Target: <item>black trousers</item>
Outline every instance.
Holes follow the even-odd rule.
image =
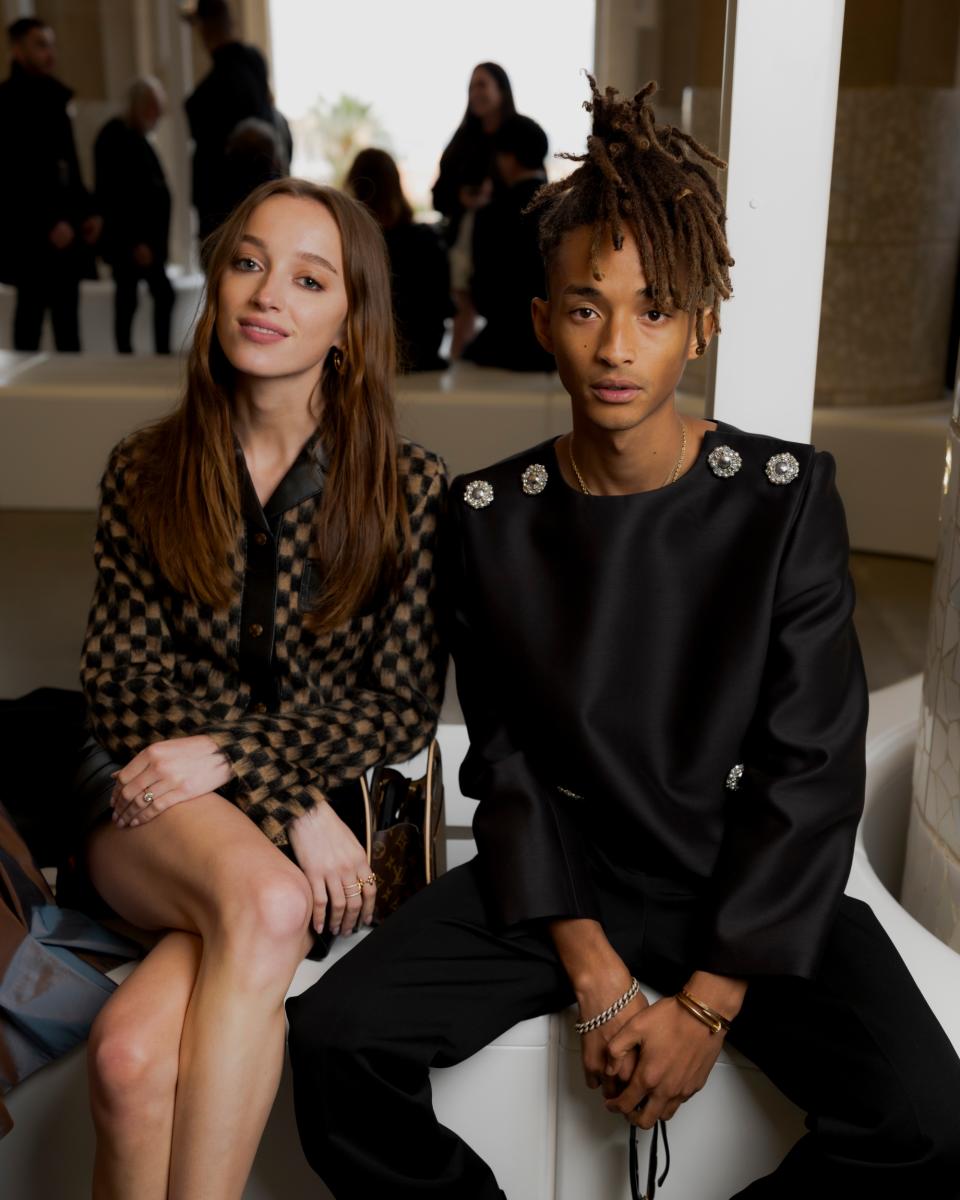
[[[27,280],[22,280],[17,286],[13,339],[15,349],[19,351],[35,351],[39,348],[44,316],[48,308],[51,313],[55,345],[58,352],[79,352],[80,346],[78,309],[79,301],[79,281],[74,268],[51,255],[42,260]]]
[[[171,318],[175,300],[175,294],[162,263],[154,263],[148,268],[139,268],[132,265],[114,266],[113,271],[115,287],[114,329],[117,352],[122,353],[132,353],[131,329],[138,302],[138,286],[140,279],[145,279],[151,294],[153,303],[153,325],[155,350],[157,354],[169,354]]]
[[[375,1195],[397,1200],[502,1200],[503,1194],[490,1169],[458,1136],[438,1123],[432,1110],[428,1068],[461,1062],[520,1020],[561,1009],[572,1002],[571,989],[545,930],[527,926],[497,932],[485,909],[473,863],[450,872],[402,908],[307,991],[287,1004],[298,1128],[308,1161],[339,1200],[364,1200]],[[863,1195],[875,1200],[956,1200],[960,1192],[960,1061],[880,925],[866,904],[845,898],[816,981],[779,977],[753,979],[729,1039],[761,1068],[783,1092],[808,1113],[807,1132],[774,1173],[738,1194],[742,1200],[820,1200]],[[649,881],[644,898],[613,892],[601,896],[606,934],[636,976],[667,994],[678,989],[690,974],[696,902],[660,881]]]

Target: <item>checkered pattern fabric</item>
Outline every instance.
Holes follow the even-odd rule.
[[[124,442],[114,450],[101,485],[101,505],[95,551],[98,576],[84,647],[81,676],[95,737],[121,763],[153,742],[202,732],[212,737],[231,762],[237,781],[230,796],[274,843],[286,842],[285,826],[321,801],[328,789],[355,778],[377,762],[406,760],[424,746],[435,732],[443,681],[443,659],[436,630],[434,562],[438,525],[447,491],[443,461],[418,445],[402,440],[398,448],[412,531],[411,565],[401,588],[376,610],[363,613],[319,636],[304,627],[311,532],[319,496],[303,500],[282,514],[279,532],[274,664],[280,695],[279,710],[259,716],[250,711],[251,693],[239,670],[241,604],[239,593],[227,609],[199,605],[173,590],[158,573],[130,528],[124,489],[128,458]],[[241,539],[235,560],[243,571],[246,550]]]

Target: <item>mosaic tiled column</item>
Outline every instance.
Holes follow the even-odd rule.
[[[915,757],[913,790],[901,898],[904,907],[931,932],[960,953],[960,389],[958,385],[948,439],[938,551],[924,674],[920,736]]]
[[[815,397],[817,406],[896,405],[939,401],[942,394],[960,231],[960,90],[951,88],[841,88],[838,106]]]
[[[819,407],[900,405],[941,401],[960,234],[960,89],[905,87],[841,88],[839,92],[814,403]],[[690,87],[684,94],[683,126],[708,146],[716,146],[719,124],[720,90]],[[783,304],[790,305],[790,260],[789,231],[780,250],[784,263]],[[689,363],[684,383],[687,390],[703,388],[703,365]],[[784,371],[790,371],[788,338],[783,353]],[[771,395],[776,393],[777,378],[770,378]],[[737,268],[732,273],[736,297]]]

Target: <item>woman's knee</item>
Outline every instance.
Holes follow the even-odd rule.
[[[143,1121],[172,1107],[177,1083],[179,1046],[173,1043],[168,1044],[151,1032],[150,1028],[127,1012],[114,1010],[109,1003],[95,1020],[88,1042],[88,1069],[94,1106],[101,1116],[114,1121],[134,1120]]]
[[[225,950],[243,969],[254,984],[262,966],[268,978],[273,978],[281,965],[296,966],[310,945],[308,935],[313,908],[312,892],[304,875],[291,864],[288,869],[269,869],[253,877],[233,879],[224,897],[218,923]]]

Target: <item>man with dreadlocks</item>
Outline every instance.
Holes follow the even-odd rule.
[[[453,483],[447,548],[452,647],[471,746],[461,771],[462,790],[480,800],[474,825],[479,855],[418,895],[289,1007],[298,1122],[308,1159],[337,1196],[487,1200],[504,1196],[487,1164],[431,1113],[428,1069],[464,1060],[519,1020],[577,1003],[586,1080],[609,1110],[649,1129],[702,1087],[727,1037],[810,1115],[807,1133],[773,1174],[746,1187],[742,1198],[956,1197],[960,1188],[960,1062],[869,908],[843,895],[863,796],[866,690],[855,634],[845,524],[829,454],[677,413],[674,395],[684,366],[718,332],[717,303],[731,292],[723,200],[708,169],[724,165],[680,130],[655,124],[649,84],[630,102],[592,84],[593,132],[573,174],[537,194],[548,296],[532,302],[535,328],[571,397],[572,432]],[[664,994],[649,1004],[638,978]]]

